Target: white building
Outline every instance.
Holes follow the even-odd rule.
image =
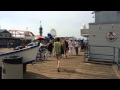
[[[90,46],[89,49],[89,54],[90,60],[99,61],[105,61],[114,62],[114,60],[118,62],[120,61],[116,58],[119,58],[120,56],[120,48],[119,50],[120,46],[120,15],[119,11],[96,11],[94,12],[95,16],[95,23],[89,23],[89,29],[82,29],[81,31],[81,35],[84,36],[88,36],[89,38],[89,42],[88,42]]]

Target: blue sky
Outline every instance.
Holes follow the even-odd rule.
[[[83,22],[85,23],[88,28],[88,23],[94,22],[94,18],[91,17],[94,15],[90,13],[93,11],[0,11],[0,21],[1,29],[13,30],[25,30],[28,26],[28,30],[32,32],[36,35],[39,35],[40,20],[42,22],[43,32],[43,36],[47,36],[47,33],[49,33],[51,29],[55,29],[57,33],[57,36],[73,36],[77,38],[82,38],[80,34],[80,28]]]

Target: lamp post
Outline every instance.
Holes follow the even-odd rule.
[[[41,37],[42,35],[43,32],[42,31],[43,29],[41,25],[41,20],[40,22],[40,26],[39,31]]]

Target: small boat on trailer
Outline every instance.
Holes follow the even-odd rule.
[[[28,47],[23,48],[18,50],[16,50],[9,52],[4,52],[0,53],[0,76],[2,72],[2,62],[3,58],[13,56],[17,56],[22,57],[23,67],[23,72],[26,72],[26,65],[29,64],[30,64],[35,61],[37,53],[38,53],[39,46],[39,42],[38,44]]]

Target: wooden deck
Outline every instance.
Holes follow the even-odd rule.
[[[81,51],[79,56],[74,55],[72,56],[67,57],[69,58],[65,58],[61,60],[61,67],[60,71],[62,72],[57,72],[56,67],[56,57],[54,60],[46,61],[40,61],[33,65],[27,65],[27,71],[28,72],[24,73],[24,79],[118,79],[120,78],[120,74],[118,74],[112,64],[101,64],[89,63],[85,63],[84,60],[84,53],[82,52]]]
[[[57,72],[56,67],[57,67],[56,62],[56,58],[53,59],[55,60],[44,61],[40,61],[35,64],[31,65],[33,64],[28,64],[27,67],[27,71],[28,72],[24,73],[23,78],[26,79],[120,79],[120,72],[115,65],[111,64],[106,64],[108,65],[103,64],[89,63],[85,63],[84,60],[84,54],[85,53],[81,52],[80,51],[79,56],[74,55],[70,56],[67,58],[63,58],[61,61],[61,66],[60,71],[62,72]],[[4,49],[0,48],[0,52],[6,52],[14,50],[12,48],[10,49]]]

